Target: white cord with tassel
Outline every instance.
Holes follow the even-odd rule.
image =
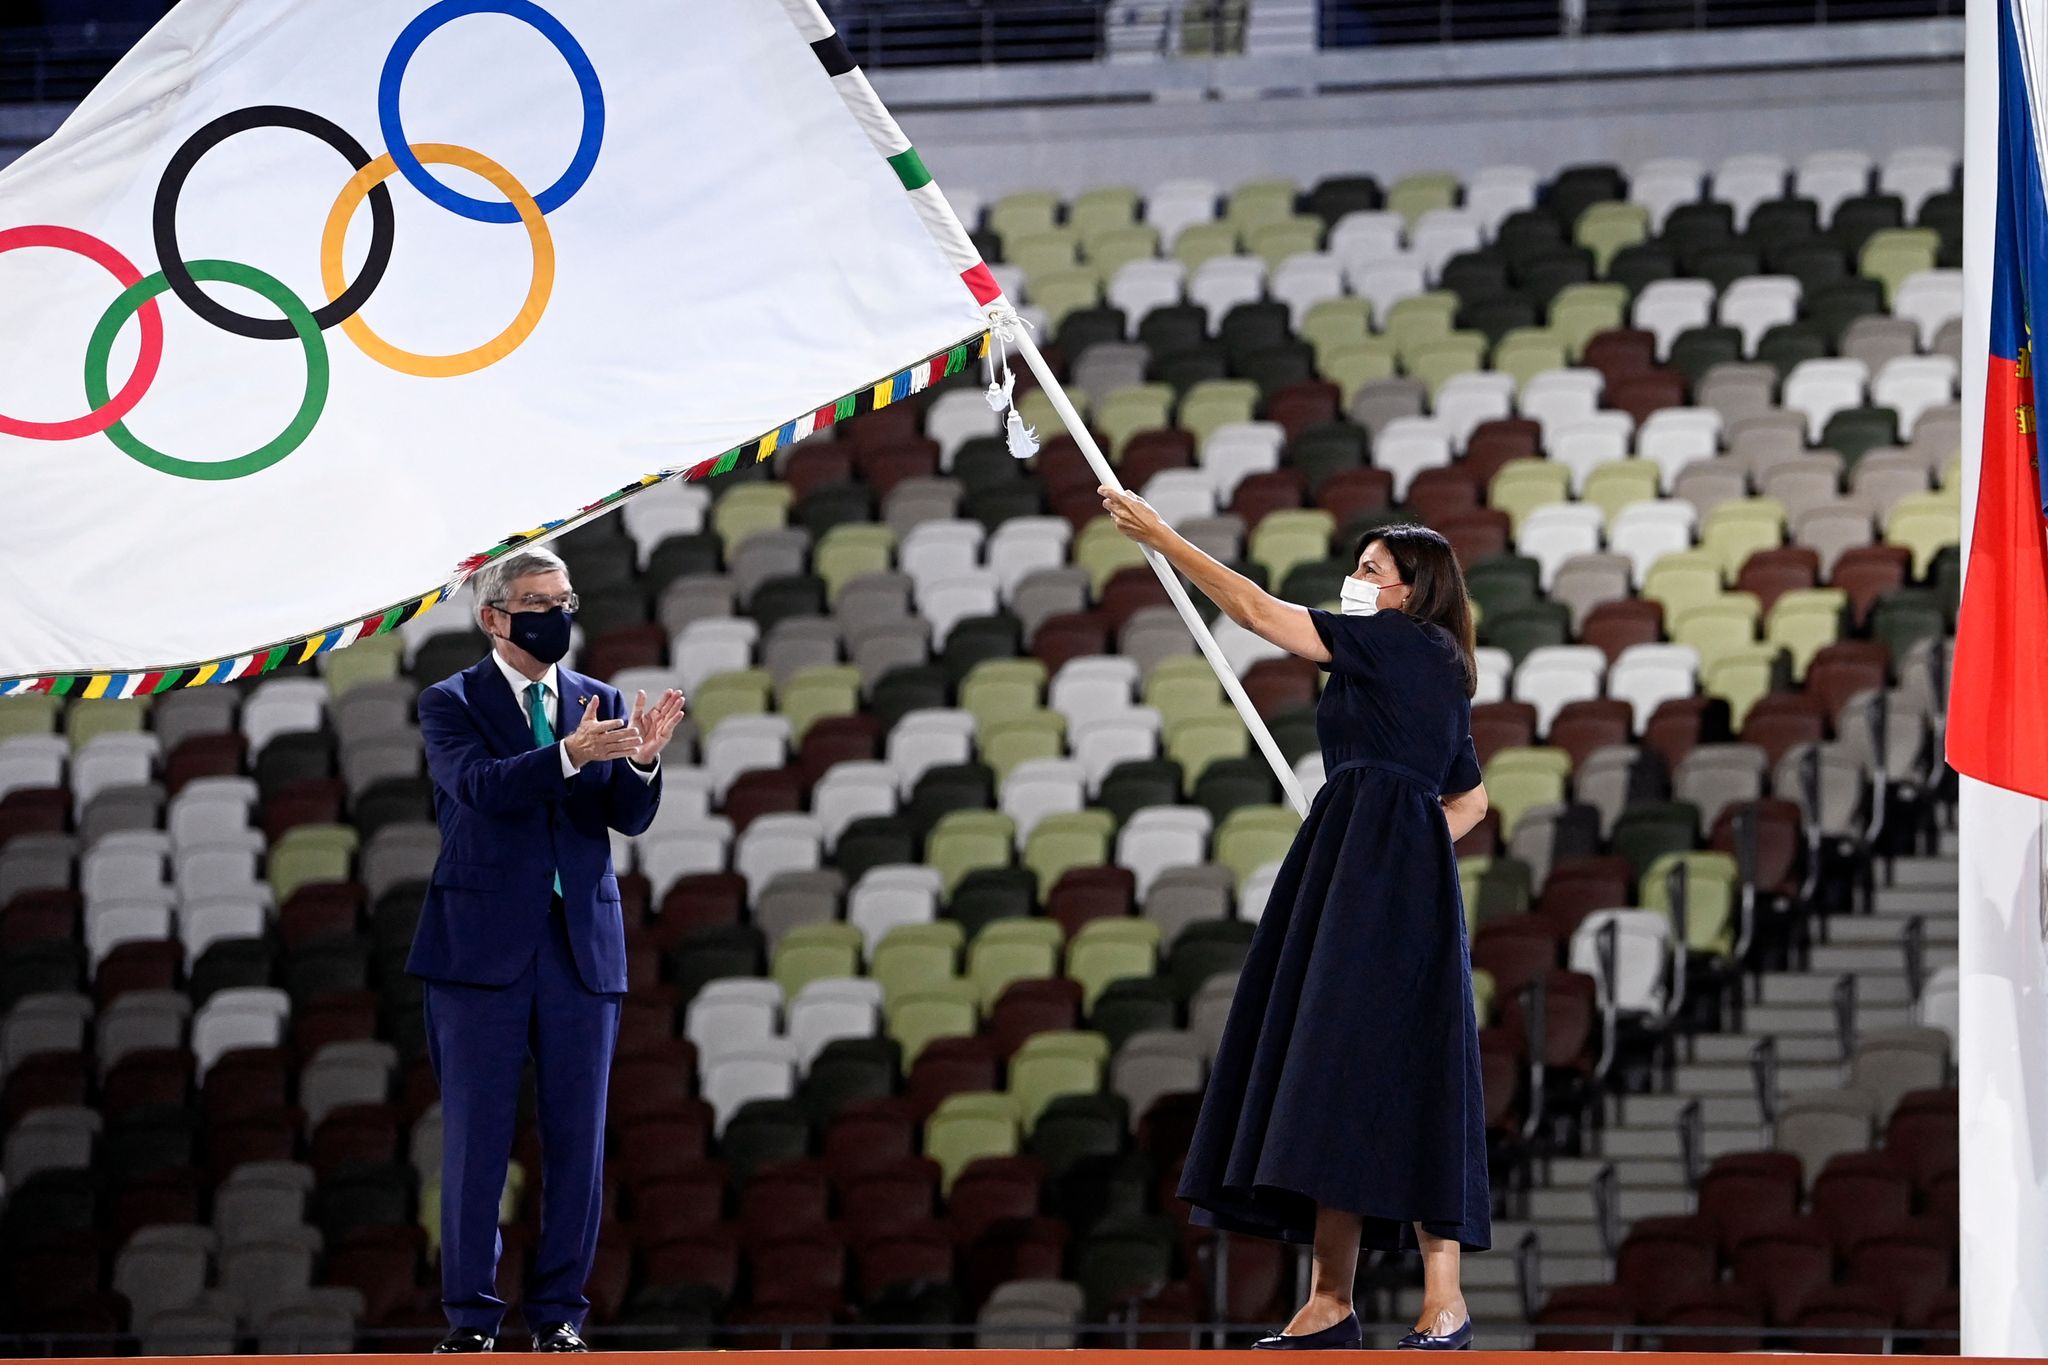
[[[990,382],[984,397],[994,413],[1007,415],[1004,422],[1007,448],[1016,459],[1027,459],[1039,452],[1040,446],[1035,429],[1027,427],[1015,404],[1015,374],[1009,365],[1009,350],[1031,325],[1005,301],[999,301],[988,310],[991,342],[987,355],[987,366]]]

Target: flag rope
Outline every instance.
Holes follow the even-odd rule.
[[[621,503],[668,481],[693,481],[731,469],[751,455],[753,464],[770,457],[776,449],[851,417],[885,407],[944,378],[964,372],[985,354],[990,340],[984,331],[841,397],[710,459],[649,474],[565,516],[508,536],[490,548],[462,560],[446,583],[357,619],[267,645],[233,657],[172,664],[129,671],[95,670],[50,672],[0,678],[0,697],[42,694],[88,698],[128,698],[258,676],[396,629],[452,596],[480,567],[514,550],[543,543],[586,524],[618,507]]]

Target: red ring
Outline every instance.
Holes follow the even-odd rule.
[[[0,414],[0,434],[52,441],[70,440],[102,432],[134,410],[156,377],[163,351],[163,324],[157,303],[153,299],[137,311],[142,330],[137,366],[126,385],[104,406],[82,417],[58,422],[32,422]],[[0,230],[0,253],[27,247],[50,247],[78,254],[104,267],[125,289],[141,282],[142,272],[106,242],[78,230],[54,225],[34,225]]]

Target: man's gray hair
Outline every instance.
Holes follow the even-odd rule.
[[[470,581],[474,594],[474,610],[480,625],[482,609],[488,605],[502,607],[513,583],[526,576],[556,572],[568,575],[567,565],[559,556],[547,548],[536,547],[506,555],[493,561],[477,572]]]

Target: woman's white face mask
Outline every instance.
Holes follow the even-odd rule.
[[[1378,600],[1381,590],[1379,585],[1354,577],[1346,577],[1340,585],[1340,605],[1343,615],[1373,615],[1379,610]]]

